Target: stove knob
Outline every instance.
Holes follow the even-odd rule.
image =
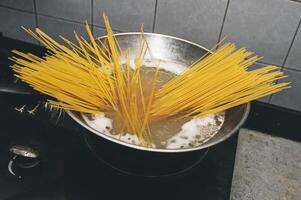
[[[11,174],[19,178],[26,176],[34,175],[34,174],[38,173],[40,166],[40,162],[39,155],[37,151],[29,147],[20,145],[14,145],[8,150],[12,153],[12,157],[10,160],[8,164],[8,169]]]

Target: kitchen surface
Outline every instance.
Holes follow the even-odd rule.
[[[300,199],[301,175],[301,58],[301,2],[286,0],[242,1],[233,0],[211,1],[190,0],[186,1],[155,0],[143,1],[72,0],[64,1],[28,0],[5,0],[0,2],[0,104],[2,108],[0,115],[1,122],[0,135],[0,200],[38,200],[122,199],[161,199],[258,200],[282,199],[293,200]],[[106,35],[105,27],[101,19],[101,13],[106,10],[114,32],[129,32],[138,31],[142,22],[145,31],[170,35],[189,40],[210,49],[225,37],[239,46],[244,46],[264,57],[252,66],[256,69],[266,65],[276,65],[289,76],[283,80],[291,82],[291,88],[276,94],[270,95],[251,102],[249,114],[243,125],[229,138],[191,156],[190,162],[179,170],[172,171],[173,167],[168,165],[162,172],[149,175],[130,171],[137,168],[132,162],[122,161],[127,170],[104,160],[108,157],[123,157],[120,153],[96,148],[93,144],[95,135],[75,121],[64,111],[43,103],[26,92],[29,86],[14,76],[11,67],[13,63],[10,58],[14,49],[39,56],[45,55],[46,51],[45,47],[25,33],[20,27],[32,28],[39,27],[56,39],[60,34],[71,39],[74,30],[85,37],[84,25],[86,19],[95,36]],[[134,160],[139,158],[140,154],[134,151],[131,156]],[[152,170],[152,166],[145,166],[141,171],[148,169]],[[142,166],[150,163],[142,161]]]

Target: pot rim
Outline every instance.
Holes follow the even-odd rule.
[[[179,149],[169,149],[151,148],[137,145],[128,143],[125,142],[109,136],[99,132],[86,124],[82,121],[74,114],[75,112],[70,110],[66,110],[67,114],[74,120],[79,124],[91,132],[105,139],[110,140],[110,141],[127,147],[150,152],[169,153],[178,153],[194,151],[208,148],[226,140],[236,133],[246,120],[250,111],[250,103],[242,104],[243,105],[245,105],[244,113],[243,113],[242,117],[239,122],[229,133],[217,140],[213,142],[209,142],[210,140],[202,145],[195,147],[191,148]],[[193,45],[202,49],[203,49],[208,52],[212,52],[212,51],[196,43],[180,38],[172,36],[162,34],[154,33],[143,33],[145,35],[153,35],[178,40]],[[141,35],[142,33],[140,32],[126,32],[122,33],[118,33],[114,34],[115,36],[130,35]],[[107,37],[106,35],[104,36],[99,37],[96,39],[102,39]]]

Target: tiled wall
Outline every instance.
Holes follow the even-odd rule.
[[[108,15],[114,30],[118,32],[137,31],[143,22],[146,32],[156,32],[176,36],[193,41],[209,48],[218,42],[223,36],[228,36],[228,40],[235,42],[238,46],[243,46],[265,57],[255,67],[267,64],[273,64],[282,68],[289,76],[288,80],[292,82],[292,88],[284,92],[261,99],[261,101],[301,111],[301,3],[296,0],[177,0],[0,0],[0,31],[5,36],[29,42],[36,42],[22,31],[20,26],[32,28],[38,26],[53,36],[60,34],[71,39],[74,30],[84,36],[84,24],[86,20],[92,28],[95,35],[101,35],[105,33],[103,23],[101,19],[101,14],[104,10]]]

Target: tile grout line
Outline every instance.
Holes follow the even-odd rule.
[[[301,21],[301,17],[298,23],[297,27],[295,31],[289,47],[285,57],[282,64],[281,69],[281,71],[283,71],[285,67],[285,65],[289,55],[294,43],[296,37],[300,27]],[[272,97],[275,95],[273,94],[271,95],[270,96],[268,100],[268,103],[271,103]],[[278,84],[278,79],[277,82]]]
[[[113,31],[122,32],[126,32],[126,30],[116,29],[117,28],[113,28],[112,27]],[[94,25],[95,27],[100,28],[106,30],[106,27],[101,25]]]
[[[4,8],[17,11],[31,14],[35,14],[35,12],[24,10],[16,8],[15,8],[8,6],[0,5],[0,8]]]
[[[64,21],[73,23],[78,24],[85,25],[85,23],[84,22],[80,22],[64,18],[60,17],[53,16],[45,14],[39,13],[36,15],[50,18]],[[87,23],[90,24],[91,26],[91,23]]]
[[[219,34],[217,43],[219,43],[221,39],[222,34],[225,22],[228,10],[230,2],[230,0],[228,0],[226,5],[225,12],[223,18],[221,27],[220,32]]]
[[[277,65],[263,61],[256,61],[257,64],[270,65],[272,65],[279,66]],[[266,103],[270,104],[273,94],[272,94],[270,95],[269,95]],[[281,67],[280,67],[281,69],[283,68]]]
[[[155,0],[155,6],[154,15],[153,22],[152,31],[154,34],[155,28],[157,17],[157,13],[158,1],[160,0]]]
[[[19,9],[6,6],[0,5],[0,9],[1,7],[4,8],[5,8],[16,11],[21,12],[32,14],[36,14],[38,16],[42,16],[51,18],[65,21],[74,23],[79,24],[85,25],[85,23],[72,20],[59,17],[49,15],[36,12],[35,11],[33,12]],[[35,4],[34,5],[35,7]]]
[[[272,63],[267,62],[260,60],[261,61],[256,61],[256,63],[266,65],[271,65],[280,66],[278,67],[282,68],[282,64],[280,65]]]
[[[57,17],[53,16],[40,13],[38,13],[38,16],[42,16],[50,18],[59,20],[72,23],[81,25],[85,25],[85,23],[84,22],[80,22],[72,20],[59,17]],[[105,29],[105,27],[100,25],[93,25],[96,27],[100,28]],[[120,32],[124,32],[124,30],[117,29],[113,28],[113,30]],[[94,24],[88,23],[89,25],[94,26],[92,25]]]
[[[35,24],[38,28],[39,23],[38,22],[38,16],[48,17],[49,18],[59,20],[66,22],[72,23],[80,25],[85,25],[85,23],[84,22],[80,22],[64,18],[53,16],[41,13],[38,13],[36,7],[36,1],[34,0],[34,12],[30,11],[23,10],[15,8],[14,8],[7,6],[0,5],[0,8],[4,8],[15,11],[20,12],[31,14],[34,14],[36,19],[36,23]],[[91,27],[92,31],[94,27],[94,26],[100,28],[105,29],[105,27],[100,25],[93,25],[93,20],[91,21],[92,23],[88,23]],[[120,32],[124,32],[127,30],[124,30],[113,28],[114,31]],[[93,16],[91,14],[91,19],[93,19]]]
[[[36,0],[33,0],[34,11],[35,19],[35,25],[37,29],[39,26],[39,22],[37,12]],[[38,45],[41,46],[41,42],[39,41],[38,40]]]
[[[301,70],[288,67],[283,68],[294,72],[296,72],[301,73]]]
[[[81,25],[85,25],[85,23],[84,22],[80,22],[69,19],[64,18],[60,17],[53,16],[51,15],[47,15],[42,13],[38,13],[37,11],[37,13],[29,11],[19,9],[10,7],[8,6],[4,6],[0,5],[0,8],[7,8],[7,9],[16,11],[30,14],[35,14],[38,16],[36,17],[41,16],[46,17],[54,19],[61,20],[63,21],[72,23]],[[127,31],[125,30],[124,30],[113,28],[114,31],[123,32]],[[100,28],[105,29],[105,27],[100,25],[94,25],[96,27]],[[93,24],[89,23],[88,24],[92,26],[93,26]]]
[[[289,55],[294,43],[296,37],[300,27],[301,21],[301,17],[298,23],[297,27],[295,31],[289,47],[286,55],[282,64],[281,70],[282,68],[282,71],[285,65]]]
[[[39,27],[38,17],[37,12],[36,0],[33,0],[34,7],[34,11],[36,22],[36,27]]]
[[[94,0],[91,0],[91,9],[90,7],[91,11],[91,18],[90,16],[91,24],[91,29],[93,36],[94,34],[94,14],[93,10],[94,6]]]

